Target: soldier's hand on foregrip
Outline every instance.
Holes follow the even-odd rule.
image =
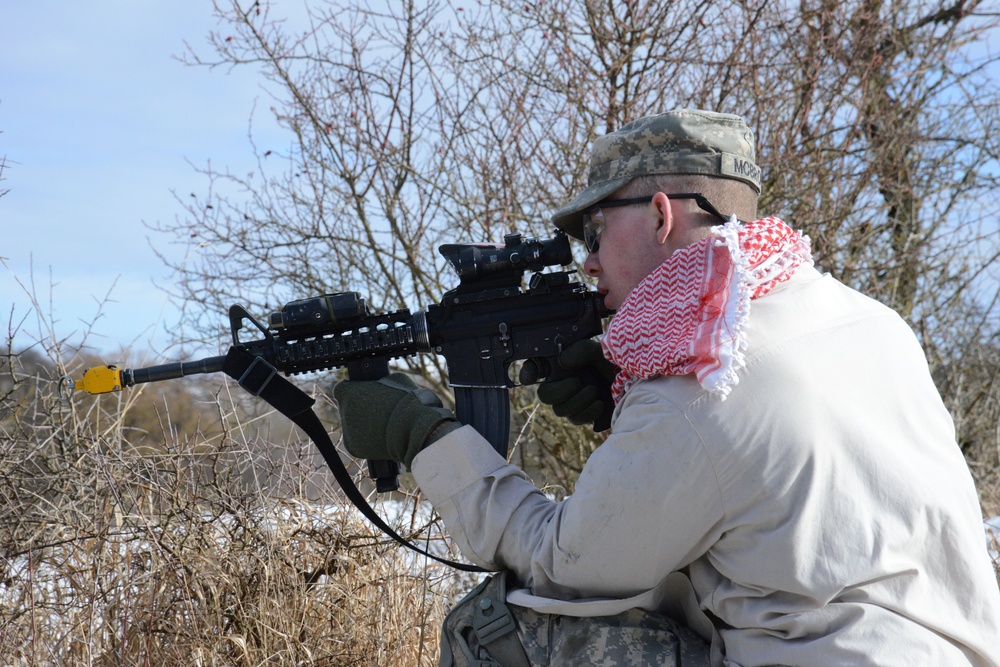
[[[519,377],[522,384],[530,384],[537,381],[539,377],[548,376],[537,389],[538,400],[551,406],[555,415],[569,419],[574,425],[595,424],[595,430],[604,430],[610,426],[610,418],[614,408],[610,395],[610,387],[618,372],[618,368],[604,357],[600,343],[593,339],[577,341],[561,352],[554,368],[549,368],[545,360],[527,360],[522,366]]]
[[[401,462],[409,469],[413,459],[423,448],[430,444],[432,434],[438,439],[449,430],[437,428],[445,424],[459,425],[452,412],[444,408],[439,397],[430,390],[418,387],[403,373],[394,373],[375,381],[342,381],[335,386],[334,395],[339,407],[344,445],[353,456],[373,460],[392,460]]]

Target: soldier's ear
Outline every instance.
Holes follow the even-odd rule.
[[[653,197],[652,204],[657,211],[659,218],[659,225],[656,231],[656,237],[659,245],[664,245],[673,229],[674,223],[674,219],[669,200],[666,194],[659,192]]]

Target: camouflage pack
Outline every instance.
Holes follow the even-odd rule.
[[[538,667],[552,665],[592,665],[598,667],[706,667],[710,664],[709,646],[691,630],[662,615],[638,609],[632,609],[614,616],[580,617],[545,614],[505,602],[510,575],[501,572],[485,580],[463,599],[446,618],[442,631],[440,667]]]

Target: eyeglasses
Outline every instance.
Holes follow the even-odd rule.
[[[583,241],[588,252],[595,253],[599,250],[599,238],[605,227],[607,221],[601,209],[650,203],[655,195],[645,197],[605,200],[587,209],[582,213],[583,229]],[[703,210],[717,217],[725,223],[730,219],[722,215],[701,193],[681,193],[679,194],[667,194],[668,199],[692,199]]]

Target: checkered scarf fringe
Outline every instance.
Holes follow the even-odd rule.
[[[611,388],[616,404],[638,380],[667,375],[694,374],[701,385],[724,400],[738,380],[738,373],[745,364],[743,352],[746,346],[745,328],[752,301],[789,279],[800,266],[812,264],[810,241],[777,218],[769,217],[741,225],[734,216],[727,224],[713,228],[711,236],[675,252],[635,288],[615,315],[602,341],[605,355],[621,369]]]

